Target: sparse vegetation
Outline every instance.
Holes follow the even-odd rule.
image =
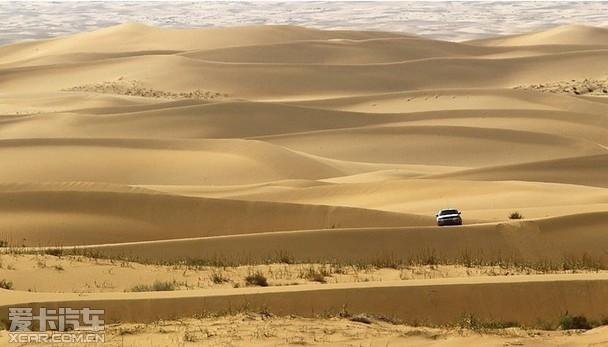
[[[592,324],[589,322],[585,316],[572,316],[567,313],[560,319],[560,323],[559,325],[561,329],[566,330],[574,330],[572,329],[581,330],[588,330],[593,328]]]
[[[154,98],[177,99],[191,99],[210,100],[227,98],[229,94],[212,91],[197,89],[186,92],[176,92],[156,89],[145,87],[142,81],[134,80],[126,80],[122,77],[114,81],[108,81],[100,83],[82,85],[64,89],[66,91],[82,91],[98,93],[136,96]]]
[[[140,292],[161,291],[172,291],[176,290],[176,286],[175,283],[166,281],[156,281],[151,285],[138,285],[134,286],[131,290],[133,292]]]
[[[217,257],[213,257],[211,258],[189,258],[173,261],[156,263],[159,265],[183,265],[191,268],[212,267],[221,267],[238,266],[239,264],[238,262],[234,262],[224,259]],[[126,260],[131,261],[128,257]]]
[[[39,268],[43,269],[47,267],[47,264],[45,260],[43,259],[37,259],[37,264],[38,268]]]
[[[308,268],[300,272],[299,277],[307,280],[321,283],[325,283],[327,282],[325,278],[326,277],[330,276],[332,274],[324,267],[322,267],[318,269],[313,266],[309,266]]]
[[[133,326],[122,327],[117,331],[117,335],[121,336],[130,335],[135,335],[140,333],[143,332],[146,326],[144,325],[135,325]]]
[[[221,284],[226,283],[230,281],[229,278],[225,277],[222,273],[218,271],[214,271],[210,276],[211,281],[215,284]]]
[[[515,211],[516,212],[512,212],[509,216],[509,219],[516,220],[523,219],[523,214],[522,216],[519,212]]]
[[[565,256],[562,265],[564,271],[589,270],[594,271],[598,271],[605,268],[599,258],[595,258],[586,253],[579,257],[575,256]]]
[[[4,240],[0,240],[0,248],[4,248],[8,247],[8,241]]]
[[[565,271],[590,271],[608,270],[608,261],[599,255],[581,254],[566,254],[560,259],[539,259],[532,261],[525,260],[513,255],[506,255],[479,249],[464,249],[455,257],[447,257],[430,248],[424,248],[415,254],[387,254],[360,260],[333,262],[328,262],[323,259],[302,261],[298,260],[284,252],[278,253],[271,257],[264,259],[235,259],[227,257],[215,256],[207,258],[190,258],[174,259],[158,261],[121,255],[107,255],[95,250],[62,248],[57,250],[51,249],[43,251],[23,250],[16,248],[10,250],[7,254],[15,255],[26,254],[45,254],[50,251],[55,256],[75,256],[101,260],[118,261],[125,263],[136,263],[147,265],[171,266],[180,269],[186,268],[190,269],[219,268],[266,265],[274,264],[303,265],[315,264],[325,277],[335,274],[344,274],[354,271],[368,271],[381,268],[400,269],[416,266],[460,265],[470,268],[495,266],[501,269],[512,269],[518,272],[526,272],[549,273]],[[38,263],[41,268],[47,267],[43,259]]]
[[[465,314],[459,323],[459,327],[476,331],[483,331],[490,330],[503,329],[511,327],[518,327],[521,325],[516,322],[506,322],[494,320],[488,320],[480,319],[471,314]]]
[[[192,343],[200,342],[201,338],[196,331],[186,330],[184,334],[184,341]]]
[[[525,85],[516,87],[516,89],[531,89],[540,91],[560,94],[581,95],[601,95],[603,96],[608,95],[608,79],[598,79],[587,78],[580,80],[574,80],[576,79],[554,82],[550,82],[539,84]]]
[[[276,259],[278,263],[288,264],[292,264],[296,263],[295,258],[288,253],[286,252],[281,251],[277,253],[277,255]]]
[[[269,285],[266,277],[260,272],[256,272],[249,275],[245,278],[245,281],[248,286],[260,286],[265,287]]]
[[[13,288],[13,284],[12,282],[5,279],[1,279],[3,280],[0,280],[0,288],[8,290],[12,290]]]
[[[51,248],[49,249],[45,249],[43,252],[43,254],[59,257],[61,257],[62,256],[64,252],[62,248]]]
[[[397,269],[404,265],[404,263],[403,259],[398,258],[391,254],[386,256],[378,257],[372,260],[369,264],[370,265],[381,268],[390,268]],[[360,263],[359,266],[364,265],[368,265],[364,263]]]

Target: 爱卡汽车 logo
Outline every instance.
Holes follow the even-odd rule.
[[[100,309],[82,308],[76,309],[64,307],[53,309],[42,307],[36,310],[30,307],[10,307],[8,311],[9,333],[9,342],[18,343],[100,343],[105,342],[105,329],[103,317],[106,311]]]

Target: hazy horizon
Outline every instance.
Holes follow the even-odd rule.
[[[4,25],[0,37],[0,45],[24,40],[45,38],[92,30],[127,22],[134,22],[163,27],[198,27],[261,24],[287,24],[329,29],[380,30],[386,31],[409,32],[437,39],[457,41],[524,32],[558,25],[584,23],[588,25],[608,26],[608,2],[526,1],[487,1],[465,2],[428,1],[390,2],[297,1],[277,2],[147,2],[23,2],[9,1],[0,3],[0,19]]]

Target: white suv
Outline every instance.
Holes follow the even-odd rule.
[[[437,222],[437,226],[454,225],[462,225],[461,212],[456,209],[442,209],[436,214]]]

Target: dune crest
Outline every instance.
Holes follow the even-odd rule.
[[[522,46],[545,45],[593,45],[604,46],[608,44],[608,29],[599,27],[595,27],[578,24],[573,24],[555,27],[540,31],[524,34],[515,35],[497,38],[493,38],[470,41],[467,43],[484,46]]]

